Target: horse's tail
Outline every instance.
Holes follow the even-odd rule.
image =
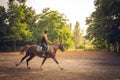
[[[22,47],[20,52],[23,54],[24,54],[24,53],[30,46],[31,45],[27,45],[23,47]]]

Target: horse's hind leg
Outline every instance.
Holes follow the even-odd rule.
[[[27,53],[20,61],[17,65],[16,63],[16,66],[19,66],[25,58],[29,56]]]
[[[28,66],[30,64],[28,62],[34,57],[36,56],[33,54],[31,54],[29,58],[26,60],[28,70],[29,69],[31,68]]]

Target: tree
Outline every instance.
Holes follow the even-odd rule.
[[[49,39],[54,42],[59,41],[63,41],[64,45],[65,43],[66,48],[73,46],[72,38],[73,36],[70,30],[70,24],[67,24],[67,20],[64,14],[62,14],[57,11],[51,10],[48,8],[43,9],[42,13],[40,14],[35,14],[35,12],[31,7],[27,7],[25,4],[26,0],[9,0],[8,4],[8,8],[6,12],[4,7],[0,7],[0,34],[1,38],[0,39],[0,43],[2,43],[1,47],[2,46],[5,45],[4,49],[7,50],[14,50],[18,49],[22,46],[26,44],[36,44],[40,43],[42,36],[43,33],[45,29],[48,29],[50,34],[48,35],[50,35]],[[0,48],[2,51],[3,49]]]
[[[96,11],[93,12],[91,16],[86,19],[86,23],[90,26],[89,27],[87,30],[87,35],[89,39],[93,39],[98,42],[103,42],[102,45],[103,43],[105,47],[106,44],[106,46],[110,51],[110,47],[113,47],[114,51],[117,52],[115,51],[119,52],[120,50],[120,34],[119,36],[120,32],[120,28],[119,30],[120,22],[119,24],[120,18],[120,1],[118,0],[95,0],[95,3]],[[113,46],[110,46],[111,45]]]
[[[80,27],[80,25],[78,21],[76,21],[75,27],[73,32],[74,38],[74,42],[76,50],[79,46],[79,44],[81,40],[82,35],[82,31]]]
[[[6,12],[4,7],[0,7],[0,13],[1,17],[0,26],[1,30],[0,31],[1,35],[0,33],[1,37],[0,42],[1,43],[3,44],[0,46],[7,46],[3,48],[6,49],[8,48],[13,50],[14,48],[14,50],[21,45],[24,45],[22,44],[27,43],[33,40],[32,36],[33,37],[31,30],[30,32],[30,27],[34,25],[35,21],[34,23],[34,13],[35,15],[34,9],[33,11],[31,7],[27,7],[25,4],[25,0],[9,0],[8,4],[8,8]]]
[[[5,34],[6,36],[7,26],[7,22],[6,24],[7,18],[7,12],[6,12],[4,7],[2,6],[0,6],[0,41],[3,41],[4,39]]]
[[[13,1],[10,1],[9,4],[8,14],[9,16],[8,21],[9,19],[9,31],[10,31],[8,36],[8,40],[9,38],[11,43],[12,42],[14,44],[10,44],[14,46],[14,48],[16,48],[17,42],[23,41],[24,39],[28,40],[30,36],[31,38],[32,34],[29,29],[31,22],[32,24],[31,19],[32,19],[31,12],[33,16],[34,15],[30,8],[27,8],[24,4],[20,4],[23,2],[18,3]]]
[[[8,15],[7,17],[7,12],[6,12],[4,7],[2,6],[0,6],[0,50],[5,50],[3,49],[7,46],[3,44],[6,44],[6,40],[7,42],[6,37],[8,34],[7,35],[8,29],[8,24],[7,19]]]
[[[36,43],[40,43],[42,36],[43,33],[45,29],[48,29],[49,31],[49,36],[50,34],[49,39],[54,42],[55,42],[59,40],[63,41],[64,44],[65,42],[66,48],[67,48],[71,46],[72,44],[72,34],[69,28],[69,25],[68,27],[66,21],[67,19],[63,16],[65,15],[61,14],[57,11],[50,10],[49,8],[44,8],[46,9],[43,9],[42,13],[37,15],[36,14],[37,22],[35,28],[31,29],[34,31],[32,31],[34,36],[36,40],[34,40],[38,42]]]

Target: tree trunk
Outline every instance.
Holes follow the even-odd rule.
[[[13,49],[15,52],[16,48],[16,40],[14,40],[13,43]]]
[[[113,43],[113,51],[116,52],[117,52],[117,47],[116,43]]]
[[[110,51],[110,43],[108,43],[108,51]]]
[[[120,42],[118,42],[118,53],[120,53]]]

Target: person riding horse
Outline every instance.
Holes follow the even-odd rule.
[[[48,30],[46,30],[45,29],[44,34],[41,41],[41,45],[43,48],[43,56],[47,56],[48,44],[47,43],[53,44],[52,43],[49,39],[48,41]]]
[[[15,65],[18,66],[23,62],[24,59],[26,59],[27,67],[29,69],[31,68],[29,67],[29,61],[32,60],[36,56],[40,57],[40,58],[44,58],[41,65],[40,65],[40,68],[42,70],[43,63],[44,64],[47,58],[52,58],[58,64],[58,66],[62,70],[64,69],[59,65],[59,62],[57,61],[57,59],[56,59],[56,54],[58,49],[60,49],[61,51],[65,51],[65,50],[61,41],[58,41],[59,42],[53,43],[53,44],[49,45],[49,49],[47,50],[47,53],[49,53],[49,56],[42,56],[43,53],[43,51],[39,52],[37,50],[36,48],[37,48],[37,45],[32,45],[28,47],[28,46],[26,46],[19,52],[24,53],[24,51],[26,51],[26,54],[21,58],[20,62],[18,64]],[[29,57],[28,57],[29,56]],[[27,57],[28,57],[28,58]],[[27,58],[27,59],[26,58]]]

